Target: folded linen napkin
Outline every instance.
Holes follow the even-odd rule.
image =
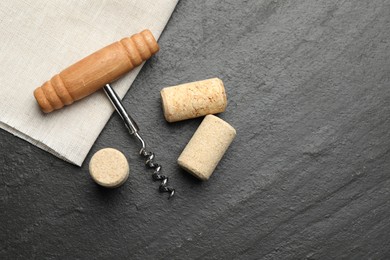
[[[0,127],[21,138],[51,153],[60,158],[80,166],[96,139],[108,120],[113,111],[111,104],[101,91],[60,110],[47,114],[41,112],[33,96],[34,89],[38,87],[65,68],[97,50],[115,41],[146,29],[150,29],[157,40],[179,0],[143,0],[113,1],[71,0],[65,1],[25,0],[23,1],[0,1],[0,34],[3,38],[0,42]],[[140,66],[117,81],[113,85],[118,94],[122,98],[140,70]]]

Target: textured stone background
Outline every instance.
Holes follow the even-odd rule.
[[[0,160],[0,259],[34,258],[133,259],[231,259],[331,259],[338,258],[361,259],[390,259],[390,248],[390,0],[311,0],[189,1],[181,0],[160,40],[161,51],[147,63],[124,100],[124,104],[139,124],[142,133],[177,190],[177,196],[168,202],[166,194],[160,194],[138,155],[138,143],[127,134],[119,117],[114,115],[101,134],[81,169],[64,162],[5,132],[0,130],[1,155]],[[159,92],[163,87],[218,76],[225,82],[229,103],[227,110],[219,116],[237,128],[237,137],[210,180],[202,183],[178,168],[175,161],[202,119],[170,124],[163,120]],[[94,152],[105,147],[113,147],[125,152],[131,165],[130,180],[119,189],[105,190],[94,184],[88,174],[88,162]]]

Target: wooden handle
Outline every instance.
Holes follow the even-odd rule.
[[[104,85],[113,81],[148,59],[160,49],[155,39],[149,30],[145,30],[130,37],[126,38],[107,46],[72,65],[53,77],[35,90],[34,95],[43,112],[48,113],[61,108],[65,105],[70,105],[75,101],[83,98],[103,87]]]

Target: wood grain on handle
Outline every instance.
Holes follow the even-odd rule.
[[[148,59],[160,49],[155,39],[149,30],[145,30],[128,38],[126,38],[107,46],[72,65],[53,77],[35,90],[34,95],[43,112],[48,113],[61,108],[87,96],[101,88],[106,84],[111,82],[124,74]]]

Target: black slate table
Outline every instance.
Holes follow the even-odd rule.
[[[386,0],[311,0],[189,1],[181,0],[160,39],[161,51],[146,64],[124,99],[124,104],[139,124],[141,131],[177,192],[173,200],[167,200],[167,194],[158,193],[157,186],[138,154],[138,143],[128,135],[118,115],[114,114],[99,137],[81,168],[62,161],[4,131],[0,131],[1,154],[0,159],[0,259],[296,259],[390,259],[390,1]],[[159,91],[164,87],[218,76],[224,81],[229,101],[227,110],[219,116],[237,128],[237,137],[208,182],[198,181],[177,166],[176,159],[200,123],[201,118],[170,124],[163,119]],[[131,166],[131,176],[127,183],[118,189],[108,190],[99,187],[89,178],[88,163],[94,152],[106,147],[112,147],[125,152]]]

